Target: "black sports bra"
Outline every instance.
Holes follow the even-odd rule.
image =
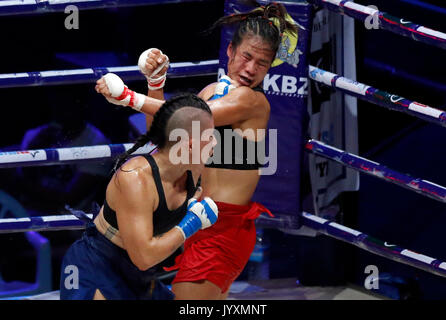
[[[231,125],[227,125],[225,126],[215,127],[215,129],[218,133],[217,138],[217,143],[214,149],[214,155],[210,157],[205,167],[216,168],[220,168],[238,170],[256,170],[264,166],[264,159],[259,157],[258,153],[259,145],[265,143],[265,140],[257,141],[249,140],[244,137],[240,136],[237,132],[233,130]],[[231,148],[232,151],[230,156],[225,156],[225,148]],[[264,94],[263,89],[259,86],[252,89]],[[238,147],[242,147],[242,152],[240,152]],[[240,146],[236,145],[242,142]],[[264,150],[262,155],[264,156]]]
[[[152,156],[146,153],[144,156],[151,166],[153,175],[159,198],[159,203],[157,208],[153,213],[153,235],[156,236],[165,233],[179,223],[186,213],[188,200],[193,196],[199,185],[195,186],[191,172],[187,170],[187,177],[186,186],[187,194],[185,202],[179,207],[173,210],[168,209],[162,184],[158,166]],[[105,220],[113,227],[118,230],[118,225],[115,211],[111,209],[105,198],[103,213]]]

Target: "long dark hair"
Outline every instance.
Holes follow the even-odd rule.
[[[287,11],[283,4],[275,2],[270,3],[264,6],[253,0],[245,0],[240,2],[247,5],[257,8],[249,12],[233,14],[222,17],[213,24],[209,30],[209,32],[219,27],[239,24],[235,31],[231,42],[234,49],[238,47],[246,34],[258,35],[268,43],[269,43],[273,52],[276,53],[280,45],[282,33],[287,30],[293,33],[297,33],[298,29],[296,25],[286,20]],[[270,19],[272,18],[277,18],[279,22],[278,28]]]
[[[193,107],[204,111],[212,116],[212,113],[209,107],[205,101],[194,94],[187,93],[179,95],[165,101],[165,102],[155,114],[150,129],[144,134],[138,137],[132,147],[118,157],[113,170],[115,172],[130,156],[135,151],[146,144],[150,141],[160,149],[166,146],[169,134],[166,130],[168,122],[176,111],[184,107]]]

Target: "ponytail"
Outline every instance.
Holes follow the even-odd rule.
[[[148,143],[151,139],[148,131],[146,134],[144,134],[138,137],[135,142],[133,146],[124,153],[118,156],[118,157],[113,168],[113,172],[116,172],[117,169],[120,168],[123,163],[129,158],[131,154],[141,147]]]
[[[292,34],[296,35],[298,30],[297,25],[287,19],[288,14],[284,5],[276,2],[269,3],[265,6],[261,5],[256,1],[252,0],[245,0],[240,3],[256,8],[248,12],[233,14],[218,19],[211,27],[208,31],[212,31],[218,27],[234,25],[238,25],[238,27],[234,34],[232,41],[232,45],[236,47],[240,44],[244,36],[249,33],[260,36],[271,45],[271,49],[275,52],[278,50],[283,33],[287,31]]]

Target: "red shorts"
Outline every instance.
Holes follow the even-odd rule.
[[[172,283],[185,282],[190,282],[202,280],[207,280],[215,284],[221,288],[222,293],[226,292],[234,280],[240,275],[249,259],[256,242],[256,232],[254,220],[263,212],[266,212],[272,216],[271,212],[259,203],[253,202],[247,205],[237,205],[221,202],[216,202],[219,210],[219,214],[217,222],[211,227],[201,230],[185,241],[184,248],[184,252],[176,258],[174,267],[164,268],[169,271],[179,269],[177,274]]]

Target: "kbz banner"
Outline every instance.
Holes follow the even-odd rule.
[[[297,25],[298,29],[297,36],[291,36],[284,31],[276,58],[264,80],[262,85],[271,107],[270,117],[265,144],[265,164],[261,171],[261,178],[252,200],[262,203],[277,217],[271,221],[288,223],[284,226],[294,228],[299,226],[299,215],[301,211],[301,201],[300,190],[303,150],[303,144],[306,137],[307,123],[308,67],[307,54],[309,50],[309,41],[311,25],[311,7],[306,1],[289,3],[283,2],[289,14],[287,20]],[[226,26],[222,31],[219,77],[227,73],[227,48],[232,38],[234,29]],[[253,7],[247,7],[234,0],[227,0],[225,4],[225,15],[253,10]],[[260,4],[266,4],[266,1],[259,1]]]

